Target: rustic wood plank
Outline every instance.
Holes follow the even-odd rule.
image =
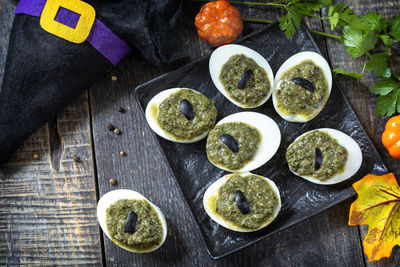
[[[388,118],[378,117],[374,116],[374,109],[376,105],[375,101],[376,97],[368,91],[368,87],[374,84],[378,79],[376,75],[370,72],[365,74],[363,79],[360,81],[342,76],[338,76],[335,80],[344,91],[362,124],[370,138],[390,170],[394,172],[396,177],[400,177],[400,163],[398,160],[391,158],[381,142],[381,135],[384,129],[385,124]],[[381,14],[386,18],[399,14],[400,8],[400,1],[377,1],[347,0],[345,1],[333,1],[338,3],[344,2],[358,14],[363,15],[369,12],[375,12]],[[361,72],[363,63],[362,58],[353,58],[348,55],[341,44],[337,40],[327,39],[327,45],[330,62],[333,68],[340,67],[356,72]],[[400,261],[400,250],[397,245],[393,250],[391,257],[373,263],[369,262],[365,254],[364,257],[367,266],[391,266],[398,265]],[[393,60],[395,70],[400,70],[400,56],[395,54]],[[368,228],[367,226],[360,227],[360,239],[363,240]],[[330,32],[330,27],[325,25],[324,31]]]
[[[162,209],[167,218],[169,229],[168,237],[162,248],[150,254],[136,255],[122,250],[105,237],[106,264],[113,266],[122,266],[127,262],[133,265],[145,265],[207,266],[216,264],[226,266],[243,266],[310,265],[318,263],[323,266],[364,266],[359,239],[358,227],[347,227],[348,201],[258,243],[218,261],[214,261],[209,258],[192,220],[169,170],[136,102],[133,95],[133,89],[139,84],[157,76],[177,66],[169,66],[161,71],[142,62],[140,58],[132,58],[122,63],[114,72],[118,79],[114,83],[109,78],[99,83],[90,91],[90,98],[93,126],[95,151],[98,175],[99,192],[100,196],[113,189],[128,188],[142,193]],[[246,17],[277,18],[277,10],[269,8],[262,9],[240,7]],[[211,50],[193,34],[190,39],[192,59],[196,58]],[[106,130],[108,122],[123,130],[120,136]],[[244,34],[248,33],[264,25],[246,24]],[[117,180],[117,184],[113,186],[107,183],[112,176]],[[120,106],[128,111],[123,115],[118,112]],[[323,38],[318,38],[320,46],[324,50]],[[128,154],[124,157],[118,155],[121,150]],[[321,24],[311,24],[320,28]]]
[[[38,266],[73,265],[98,266],[102,264],[102,257],[99,230],[96,218],[96,195],[92,153],[90,124],[87,92],[66,108],[52,123],[41,126],[18,150],[12,158],[1,166],[0,177],[0,266],[34,265]],[[0,50],[0,77],[2,77],[6,53],[8,45],[8,36],[11,28],[15,6],[15,1],[0,1]],[[74,162],[75,155],[80,156],[81,162]],[[38,158],[33,158],[36,153]]]
[[[96,197],[92,156],[90,128],[86,93],[62,112],[55,123],[47,124],[39,128],[22,146],[15,154],[12,159],[2,165],[3,175],[0,180],[1,193],[0,198],[0,265],[26,264],[31,265],[56,265],[69,264],[98,265],[102,263],[100,237],[96,217]],[[82,162],[74,162],[74,155],[78,155]],[[38,155],[37,159],[32,158],[34,154]]]

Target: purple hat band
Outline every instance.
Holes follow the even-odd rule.
[[[86,40],[97,50],[114,65],[117,65],[124,56],[130,52],[130,47],[99,20],[96,18],[89,34]],[[46,3],[46,0],[20,0],[14,14],[24,14],[39,17],[41,16],[43,9]],[[56,21],[74,29],[81,15],[61,7],[56,16],[55,21]]]

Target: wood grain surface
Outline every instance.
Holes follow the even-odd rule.
[[[106,75],[50,123],[41,127],[28,139],[11,160],[1,166],[0,183],[0,265],[10,266],[25,265],[86,265],[137,266],[313,266],[400,266],[400,250],[397,246],[389,259],[384,259],[376,263],[369,263],[362,251],[362,241],[366,231],[366,227],[351,227],[347,225],[349,207],[353,198],[305,221],[218,261],[214,261],[208,256],[204,245],[179,191],[133,95],[133,89],[140,84],[180,66],[211,51],[210,47],[202,42],[193,31],[190,40],[190,59],[158,69],[133,54],[112,71],[118,80],[113,81]],[[164,211],[168,224],[168,236],[164,245],[155,252],[148,254],[133,254],[119,248],[100,232],[95,215],[96,199],[111,190],[121,188],[133,189],[143,194]],[[386,119],[373,116],[374,96],[368,92],[368,87],[378,78],[369,74],[360,82],[339,75],[335,80],[344,91],[362,124],[389,168],[400,178],[400,163],[389,156],[380,143],[380,138]],[[319,47],[332,66],[356,70],[361,69],[361,61],[348,57],[338,41],[314,36]],[[15,1],[3,0],[0,4],[0,83],[2,76]],[[400,4],[397,0],[385,1],[345,0],[360,15],[373,11],[389,16],[400,13]],[[279,10],[268,8],[238,6],[245,17],[275,19],[282,15]],[[330,28],[323,25],[317,20],[305,20],[310,28],[328,32]],[[244,35],[265,26],[246,23]],[[120,135],[107,131],[106,126],[111,123],[122,131]],[[396,54],[395,60],[398,71],[400,56]],[[79,156],[83,162],[74,162],[74,156]],[[112,185],[108,182],[110,178],[115,178],[116,184]],[[193,13],[197,12],[198,4],[193,4]],[[125,113],[118,112],[119,107],[125,108]],[[33,160],[34,153],[39,154],[39,159]],[[124,151],[127,155],[121,156],[120,151]]]
[[[342,76],[338,76],[335,80],[342,89],[349,100],[357,116],[388,168],[394,173],[396,177],[400,177],[400,166],[399,161],[391,157],[381,143],[381,136],[384,129],[387,118],[373,116],[376,103],[376,97],[372,94],[368,92],[368,88],[378,80],[377,76],[371,72],[367,72],[361,81]],[[355,0],[353,1],[346,1],[347,5],[354,10],[356,14],[364,15],[370,12],[375,12],[383,15],[383,17],[388,17],[398,15],[400,11],[400,1],[371,1]],[[332,52],[328,54],[328,60],[332,68],[341,67],[356,72],[361,72],[362,68],[362,57],[357,59],[350,57],[340,43],[331,39],[327,39],[326,44],[327,50]],[[382,259],[380,262],[370,263],[364,254],[364,259],[367,266],[387,266],[395,265],[400,266],[400,251],[398,246],[394,248],[392,257],[388,259]],[[395,54],[393,58],[394,70],[400,72],[400,54]],[[360,237],[362,241],[368,230],[368,226],[360,226]],[[325,26],[323,31],[330,32],[329,26]]]
[[[11,266],[26,265],[31,266],[74,265],[79,264],[87,266],[102,264],[102,254],[99,229],[96,217],[96,198],[94,166],[88,102],[88,95],[86,92],[69,106],[51,122],[40,127],[18,150],[10,160],[1,166],[0,187],[0,266]],[[1,19],[1,44],[6,43],[5,39],[11,27],[12,20],[15,3],[8,1],[0,1]],[[1,68],[4,69],[4,60],[1,56]],[[75,156],[80,157],[79,163],[74,160]]]

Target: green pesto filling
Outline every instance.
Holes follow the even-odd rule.
[[[322,70],[310,60],[304,61],[290,69],[283,74],[276,91],[276,95],[278,109],[287,114],[301,114],[305,116],[311,116],[320,106],[324,104],[329,95],[328,83]],[[307,79],[314,85],[315,90],[312,92],[293,82],[292,79],[298,77]]]
[[[163,229],[162,224],[156,211],[150,204],[148,201],[144,200],[125,199],[121,199],[107,207],[106,214],[107,230],[113,241],[120,245],[129,249],[140,250],[148,250],[157,247],[162,242],[163,236]],[[134,211],[137,215],[137,221],[135,231],[132,233],[125,233],[124,230],[125,223],[128,216],[131,211]]]
[[[245,106],[252,107],[259,105],[270,92],[270,83],[266,71],[261,67],[252,59],[242,54],[231,56],[227,62],[223,66],[219,78],[225,89],[233,99]],[[238,89],[238,83],[243,73],[248,70],[252,71],[250,78],[246,83],[243,89]]]
[[[278,205],[278,197],[276,193],[268,183],[261,177],[254,175],[250,175],[243,177],[236,175],[231,177],[230,177],[228,181],[220,187],[218,197],[216,201],[216,212],[225,219],[243,228],[250,229],[256,229],[273,219],[274,213]],[[235,194],[237,190],[241,190],[249,205],[251,211],[247,214],[242,214],[239,209],[236,203]]]
[[[206,149],[209,160],[217,165],[221,165],[226,168],[233,170],[236,170],[241,168],[254,157],[261,141],[261,136],[258,130],[247,124],[239,122],[233,123],[225,123],[218,125],[211,130],[207,139]],[[239,152],[235,153],[225,144],[220,139],[220,134],[229,134],[235,139],[239,147]]]
[[[201,135],[205,132],[209,131],[215,124],[217,115],[217,110],[213,102],[205,96],[192,90],[186,89],[182,89],[166,98],[159,106],[159,109],[157,119],[162,129],[177,139],[186,140],[190,140]],[[184,99],[188,100],[191,104],[194,112],[194,118],[191,120],[187,119],[183,114],[180,107],[180,101]]]
[[[291,170],[302,176],[311,176],[321,181],[324,181],[332,177],[336,174],[342,172],[346,163],[348,155],[346,148],[338,144],[338,142],[325,133],[317,130],[309,133],[303,136],[289,146],[286,152],[286,160]],[[320,149],[322,153],[322,163],[319,169],[315,171],[315,149],[316,147]]]

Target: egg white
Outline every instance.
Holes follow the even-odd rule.
[[[338,144],[346,148],[348,153],[348,157],[346,163],[342,172],[336,174],[332,177],[324,181],[321,181],[311,176],[305,175],[301,176],[289,167],[290,171],[296,175],[305,179],[311,182],[318,184],[326,185],[335,184],[342,182],[348,179],[354,175],[358,171],[361,166],[363,158],[361,150],[359,146],[356,141],[346,134],[342,132],[335,129],[327,128],[314,129],[316,130],[309,131],[301,135],[294,140],[292,144],[298,140],[298,139],[307,134],[318,130],[327,134],[338,142]]]
[[[318,115],[324,107],[329,97],[331,91],[332,85],[332,77],[331,70],[327,62],[324,57],[317,53],[308,51],[295,54],[285,61],[279,69],[275,77],[273,88],[272,98],[274,107],[277,113],[284,119],[291,122],[306,122],[312,119]],[[284,73],[305,60],[311,60],[313,63],[321,68],[326,79],[328,83],[328,95],[323,101],[319,107],[309,116],[305,116],[301,114],[286,114],[285,111],[279,109],[277,105],[277,100],[276,93],[283,75]]]
[[[263,114],[255,112],[238,112],[240,113],[235,113],[228,116],[219,121],[215,126],[225,123],[237,122],[241,122],[249,125],[257,129],[261,136],[261,141],[254,157],[241,168],[240,169],[232,170],[220,165],[213,162],[208,158],[211,163],[217,167],[227,171],[236,172],[245,172],[253,170],[263,165],[271,159],[275,154],[279,147],[281,139],[281,135],[280,130],[277,124],[269,117]]]
[[[202,94],[190,88],[172,88],[160,92],[152,98],[146,107],[145,113],[145,117],[151,129],[159,136],[168,140],[180,143],[193,143],[199,141],[207,136],[209,131],[207,131],[200,135],[190,140],[186,140],[178,139],[163,130],[158,122],[157,118],[152,113],[152,108],[157,108],[157,116],[159,111],[159,105],[167,98],[172,94],[177,92],[183,89],[188,89],[199,94]]]
[[[234,173],[226,175],[222,177],[217,180],[212,184],[210,186],[206,191],[203,198],[203,205],[208,216],[213,220],[222,226],[231,230],[242,232],[253,232],[263,228],[270,224],[276,217],[279,212],[281,208],[281,200],[279,190],[273,181],[263,176],[257,175],[256,176],[263,178],[271,187],[276,194],[278,201],[278,205],[275,210],[271,219],[263,223],[259,228],[255,229],[247,229],[239,226],[229,221],[225,220],[222,216],[218,214],[214,208],[209,205],[210,198],[215,197],[215,200],[217,200],[219,194],[219,190],[221,186],[227,182],[230,177],[234,176],[239,175],[243,177],[250,175],[256,175],[249,172],[242,173]]]
[[[245,108],[254,108],[260,106],[266,102],[269,98],[271,94],[273,89],[273,85],[274,77],[272,70],[269,64],[262,55],[255,51],[247,47],[240,45],[234,44],[230,44],[219,47],[215,50],[210,57],[209,66],[210,75],[214,84],[219,91],[230,101],[234,104],[240,107]],[[252,106],[247,106],[240,103],[231,97],[224,87],[220,80],[220,74],[222,70],[223,65],[228,61],[231,56],[241,54],[253,59],[256,63],[266,71],[268,79],[270,83],[270,89],[269,93],[258,105]]]
[[[114,242],[117,245],[126,250],[137,253],[145,253],[153,251],[160,247],[164,242],[166,238],[167,234],[167,223],[164,216],[162,212],[159,208],[138,192],[132,190],[124,189],[117,189],[119,190],[114,190],[107,193],[101,197],[98,203],[97,208],[97,218],[100,225],[103,231],[110,240],[112,240],[107,230],[106,213],[107,208],[112,204],[121,199],[130,199],[141,200],[143,199],[149,202],[151,206],[155,209],[157,213],[163,229],[163,235],[161,243],[156,247],[146,250],[136,250],[121,246]]]

